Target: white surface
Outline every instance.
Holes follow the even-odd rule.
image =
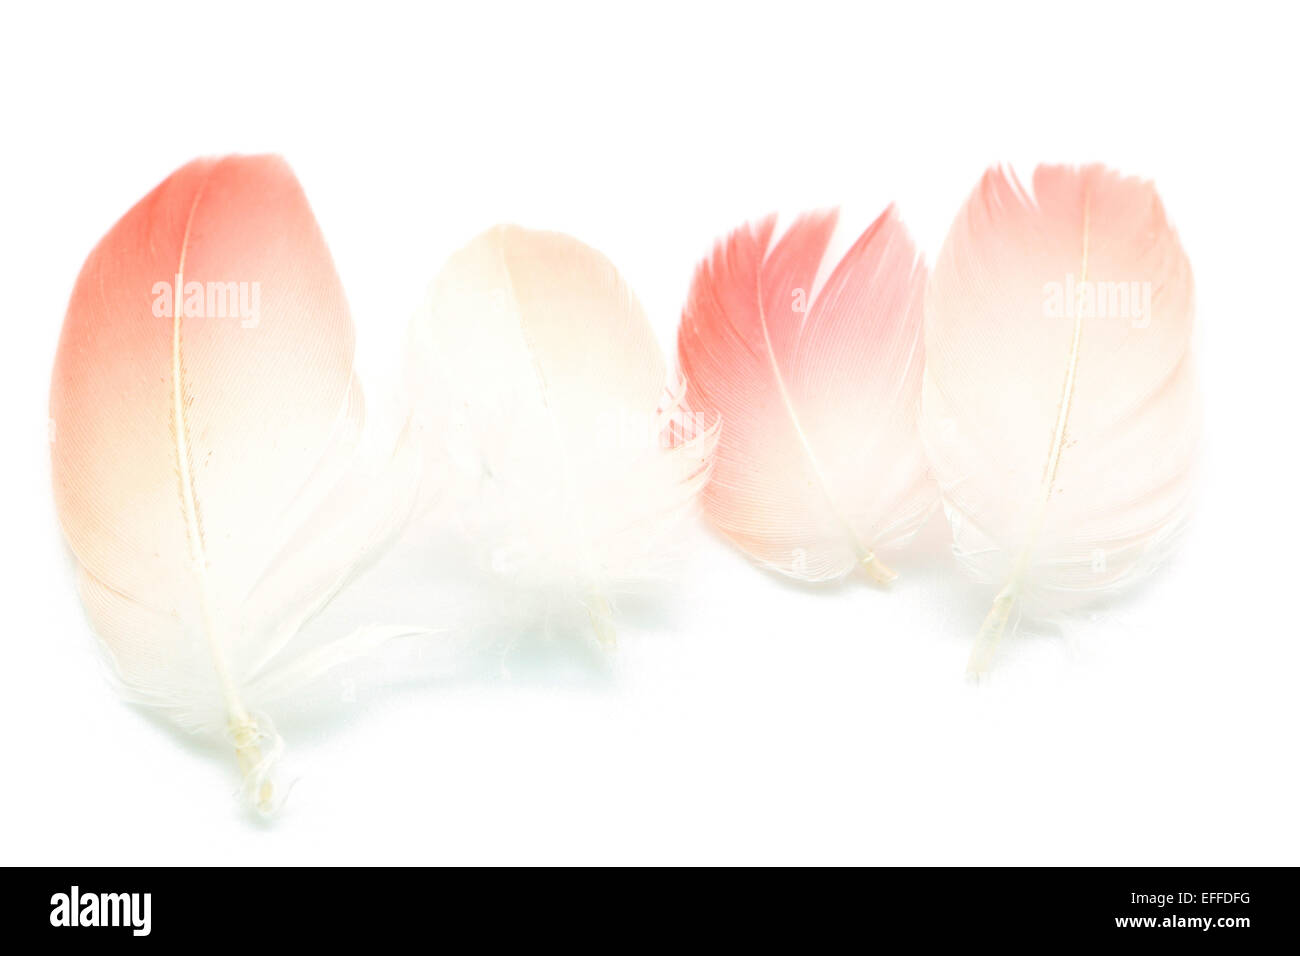
[[[606,6],[562,13],[520,8],[268,10],[266,4],[150,8],[5,6],[1,35],[0,246],[7,310],[3,384],[5,633],[0,863],[741,862],[1298,864],[1296,546],[1297,213],[1294,14],[1281,5],[1236,4],[1228,14],[1122,3],[989,9],[954,3],[885,11],[789,4]],[[301,780],[280,820],[252,824],[234,799],[234,760],[193,747],[116,699],[101,677],[52,511],[45,440],[48,377],[67,294],[90,247],[149,188],[194,155],[233,151],[281,151],[299,173],[335,255],[358,325],[359,365],[372,395],[382,395],[404,323],[445,256],[497,220],[568,231],[611,256],[640,295],[668,350],[695,261],[729,228],[766,212],[842,203],[858,228],[892,199],[931,260],[953,215],[988,163],[1098,160],[1155,179],[1196,271],[1207,427],[1202,504],[1181,556],[1137,595],[1054,636],[1027,636],[1006,647],[989,686],[966,685],[962,667],[987,602],[943,558],[940,524],[927,531],[940,557],[905,561],[893,594],[857,580],[820,592],[783,583],[708,537],[661,617],[623,620],[617,657],[601,666],[579,638],[545,645],[542,664],[362,696],[334,726],[288,736]]]

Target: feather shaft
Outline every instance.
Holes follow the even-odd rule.
[[[212,607],[212,594],[207,572],[207,558],[199,512],[198,498],[192,473],[183,356],[184,279],[186,260],[195,213],[203,196],[211,173],[210,169],[196,190],[187,215],[177,267],[175,271],[177,293],[173,298],[171,365],[172,425],[182,514],[184,519],[200,608],[203,636],[209,652],[227,713],[229,734],[234,743],[237,763],[243,777],[247,779],[262,762],[255,725],[248,713],[233,677],[229,660],[217,632]],[[269,810],[272,802],[271,785],[268,779],[257,788],[256,801],[260,810]]]
[[[997,646],[1004,634],[1032,553],[1043,526],[1052,492],[1056,480],[1068,430],[1070,411],[1074,401],[1083,328],[1083,308],[1076,303],[1069,354],[1067,358],[1060,402],[1040,491],[1029,532],[1017,555],[1010,578],[994,602],[980,630],[967,667],[968,674],[977,678],[985,674],[993,661]],[[1090,234],[1091,198],[1089,187],[1085,183],[1083,199],[1080,279],[1075,296],[1081,301],[1087,287]]]

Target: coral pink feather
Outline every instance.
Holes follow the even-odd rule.
[[[759,563],[800,579],[816,581],[838,578],[859,564],[882,583],[894,577],[878,555],[913,535],[936,501],[917,428],[923,365],[922,304],[925,270],[891,206],[858,238],[818,291],[813,289],[837,220],[834,212],[805,215],[774,242],[775,217],[733,232],[697,270],[679,330],[678,352],[692,410],[721,415],[722,429],[712,478],[703,495],[704,509],[713,524]]]
[[[325,243],[299,184],[285,162],[271,156],[195,161],[177,171],[131,209],[90,253],[72,293],[55,362],[50,402],[54,493],[61,526],[76,559],[84,604],[127,692],[190,728],[226,731],[263,804],[269,796],[262,738],[275,739],[252,705],[253,679],[292,631],[294,615],[272,601],[250,614],[249,595],[277,580],[275,562],[308,504],[323,499],[332,464],[348,456],[361,420],[360,395],[352,374],[353,332],[347,304]],[[298,599],[312,573],[292,572]]]

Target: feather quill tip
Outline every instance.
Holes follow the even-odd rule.
[[[275,731],[266,717],[245,714],[242,719],[232,720],[228,728],[228,738],[234,747],[242,779],[240,795],[261,816],[270,816],[278,810],[288,795],[288,789],[281,792],[274,783],[273,774],[284,749],[283,739]]]
[[[893,584],[898,579],[898,573],[886,565],[874,554],[868,554],[861,561],[862,567],[870,578],[878,584],[887,587]]]
[[[613,623],[612,611],[608,602],[603,596],[593,595],[587,603],[587,609],[598,644],[607,651],[611,651],[617,648],[617,635]]]
[[[968,678],[978,683],[988,674],[999,643],[1006,631],[1012,610],[1015,604],[1015,594],[1003,593],[996,598],[982,625],[968,661],[966,673]]]

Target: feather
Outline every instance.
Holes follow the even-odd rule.
[[[615,640],[610,597],[666,572],[680,526],[707,478],[717,425],[697,427],[683,405],[683,388],[669,381],[666,361],[639,303],[607,258],[568,236],[499,225],[452,256],[431,287],[427,303],[413,321],[410,348],[414,411],[432,457],[448,476],[445,508],[453,514],[480,567],[513,595],[584,606],[602,643]]]
[[[1191,356],[1192,282],[1189,264],[1152,185],[1094,166],[1079,169],[1043,166],[1034,175],[1032,196],[1006,171],[990,170],[969,198],[948,235],[927,293],[923,432],[953,530],[955,555],[979,579],[1000,588],[971,655],[971,673],[983,673],[1015,612],[1047,617],[1108,595],[1144,576],[1166,556],[1187,516],[1200,417]]]
[[[305,648],[302,628],[399,521],[404,494],[394,485],[387,497],[358,495],[369,482],[356,454],[364,415],[360,387],[353,374],[353,328],[344,295],[325,243],[297,180],[283,160],[271,156],[194,161],[174,173],[127,213],[90,253],[72,292],[55,361],[50,401],[54,493],[60,524],[76,561],[81,596],[124,693],[193,731],[224,732],[235,749],[249,798],[263,811],[276,804],[269,771],[282,745],[261,709],[317,675],[323,665],[406,629],[371,627]]]
[[[857,239],[814,296],[814,283],[835,227],[836,213],[805,214],[773,245],[775,216],[733,232],[697,269],[679,330],[678,355],[692,409],[719,413],[723,423],[713,475],[703,495],[704,511],[713,525],[760,564],[801,580],[822,581],[841,577],[858,565],[881,584],[895,579],[878,554],[906,542],[937,504],[937,492],[929,478],[917,424],[923,363],[922,306],[925,272],[912,243],[891,206]]]

